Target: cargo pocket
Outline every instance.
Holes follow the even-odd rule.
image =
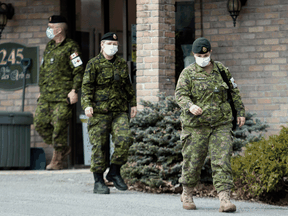
[[[185,141],[189,136],[190,135],[192,134],[184,130],[183,129],[180,136],[180,140],[183,141]]]
[[[187,131],[183,130],[182,131],[180,137],[182,147],[183,149],[183,147],[187,142],[191,136],[191,133]]]
[[[90,117],[88,120],[87,127],[89,131],[91,127],[96,126],[99,122],[99,118],[95,117]]]

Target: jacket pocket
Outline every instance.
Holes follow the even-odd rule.
[[[205,93],[207,93],[208,88],[209,84],[207,80],[208,79],[195,79],[197,78],[193,79],[193,83],[192,87],[191,92],[193,99],[194,104],[196,101],[201,102],[204,97],[205,97]]]
[[[223,103],[220,105],[220,107],[221,111],[225,120],[230,121],[228,120],[233,120],[232,110],[230,104],[227,102]]]
[[[192,127],[202,125],[209,125],[209,117],[210,117],[208,109],[208,105],[195,104],[198,105],[203,111],[201,115],[193,115],[190,111],[186,111],[184,114],[183,122],[185,122],[184,124],[188,125]]]
[[[232,110],[230,105],[227,101],[223,103],[220,105],[220,106],[222,113],[225,115],[232,113]]]
[[[108,112],[109,104],[108,105],[109,99],[109,90],[105,89],[101,90],[98,90],[96,91],[94,96],[93,111],[96,113],[106,113]]]
[[[101,90],[96,90],[94,98],[94,101],[104,101],[109,99],[109,91],[108,89],[105,89]]]
[[[222,100],[222,102],[226,102],[228,99],[227,92],[228,94],[229,89],[228,85],[224,82],[223,82],[220,87],[222,95],[221,94]]]
[[[106,84],[111,82],[111,79],[113,76],[114,75],[112,66],[105,66],[105,65],[100,67],[100,74],[97,76],[97,80],[96,80],[99,85],[101,85]]]
[[[119,73],[122,79],[123,78],[124,79],[128,77],[129,75],[127,70],[123,69],[119,69]]]

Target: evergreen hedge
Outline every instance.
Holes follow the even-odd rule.
[[[284,192],[288,190],[288,185],[285,181],[285,177],[288,178],[288,128],[283,127],[279,135],[273,135],[266,139],[262,138],[259,142],[253,142],[246,145],[243,157],[239,155],[236,157],[232,158],[232,162],[233,176],[237,191],[238,197],[243,199],[252,198],[260,198],[276,192]]]
[[[165,97],[165,94],[158,94],[159,101],[154,103],[142,100],[140,104],[144,106],[143,110],[137,113],[136,117],[131,120],[130,127],[134,140],[133,145],[130,147],[128,161],[121,169],[121,174],[128,184],[152,190],[176,192],[177,188],[178,180],[181,174],[181,164],[182,160],[180,136],[181,129],[180,115],[181,111],[173,96]],[[248,113],[246,116],[246,123],[241,129],[237,128],[235,132],[235,138],[233,144],[234,155],[238,155],[242,148],[249,142],[255,142],[260,140],[263,132],[269,126],[256,119],[254,121],[254,115]],[[201,178],[201,182],[212,182],[211,172],[210,159],[206,158],[205,163],[202,169]]]

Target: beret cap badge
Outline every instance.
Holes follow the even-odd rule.
[[[118,41],[118,37],[116,33],[112,32],[108,32],[106,33],[101,37],[101,41],[104,40]]]
[[[192,52],[195,53],[204,54],[210,51],[211,50],[211,46],[210,41],[203,37],[200,38],[197,38],[193,43],[192,48]]]

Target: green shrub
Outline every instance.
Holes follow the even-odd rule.
[[[238,155],[237,157],[232,158],[232,162],[233,176],[236,188],[238,191],[238,195],[243,198],[259,197],[265,193],[276,192],[282,190],[284,186],[283,181],[283,177],[288,176],[288,128],[283,127],[279,135],[273,135],[266,139],[263,138],[258,142],[249,143],[246,147],[246,149],[243,156]]]
[[[263,134],[269,126],[265,123],[263,123],[258,119],[253,119],[253,117],[257,114],[246,113],[245,119],[245,123],[240,129],[238,125],[237,126],[235,132],[234,130],[233,148],[234,154],[237,155],[242,151],[242,147],[244,147],[247,143],[256,142],[260,141],[263,136]]]
[[[146,101],[141,101],[141,105],[145,108],[138,112],[135,118],[131,119],[130,128],[134,138],[134,142],[129,151],[128,163],[123,166],[121,171],[124,179],[130,184],[139,184],[153,188],[157,188],[172,187],[178,184],[178,180],[181,175],[181,163],[183,159],[181,152],[182,147],[180,140],[181,127],[180,116],[181,111],[173,96],[165,97],[164,93],[159,95],[159,102],[153,103]],[[261,134],[252,134],[252,132],[258,133],[264,131],[268,126],[262,123],[258,120],[253,119],[254,115],[248,113],[246,117],[247,121],[240,131],[239,127],[235,132],[236,138],[232,146],[237,154],[246,143],[251,140],[255,141],[261,139]],[[201,178],[202,182],[212,183],[210,159],[207,158],[202,169]]]

